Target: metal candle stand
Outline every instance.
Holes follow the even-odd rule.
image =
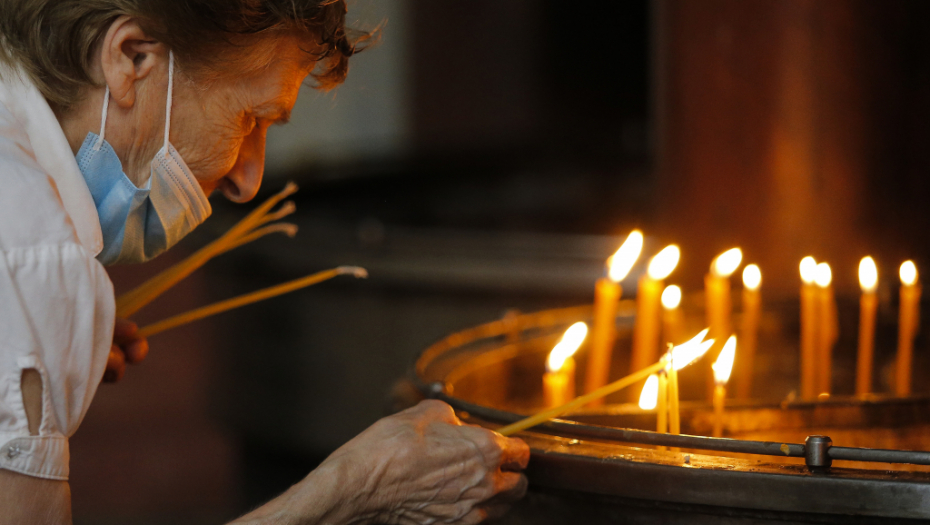
[[[531,494],[509,519],[509,523],[556,522],[560,519],[584,519],[593,524],[621,509],[624,515],[694,523],[714,523],[724,514],[739,523],[783,522],[866,523],[930,518],[930,481],[930,452],[834,446],[830,436],[810,434],[803,443],[664,434],[627,427],[624,417],[609,413],[609,406],[602,410],[590,408],[540,425],[521,435],[531,446],[532,456],[528,473],[531,483]],[[425,350],[416,362],[414,380],[426,395],[448,402],[465,421],[494,428],[522,419],[531,410],[495,405],[497,401],[526,394],[529,385],[541,380],[519,366],[519,361],[547,346],[569,323],[590,318],[590,305],[521,315],[452,334]],[[854,399],[780,407],[783,412],[855,409],[872,413],[924,413],[930,406],[930,398],[890,399],[887,403],[912,403],[903,410],[889,411],[883,400]],[[834,467],[834,460],[890,464],[893,470]],[[629,305],[618,312],[618,324],[630,323],[632,312]],[[773,404],[760,406],[770,411],[780,409]],[[610,421],[610,425],[591,422]]]

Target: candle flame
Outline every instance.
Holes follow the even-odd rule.
[[[814,281],[819,287],[824,288],[828,287],[831,283],[832,279],[832,271],[828,263],[825,262],[817,263]]]
[[[661,303],[665,309],[670,310],[677,308],[680,304],[682,297],[682,292],[680,287],[676,285],[669,285],[664,290],[661,296]]]
[[[673,348],[670,352],[671,365],[677,371],[686,367],[704,355],[714,343],[714,339],[703,340],[709,332],[709,328],[702,331],[690,340]]]
[[[588,332],[588,328],[586,324],[582,322],[577,322],[569,327],[562,337],[549,354],[546,365],[547,371],[551,372],[560,371],[566,360],[574,355],[584,340]]]
[[[815,280],[817,271],[817,261],[811,256],[805,256],[800,263],[800,272],[802,281],[806,284],[813,284]]]
[[[759,288],[762,278],[760,268],[755,264],[750,264],[745,267],[742,274],[743,283],[746,288],[750,290],[755,290]]]
[[[859,282],[863,293],[867,293],[874,292],[876,288],[878,276],[877,267],[873,258],[869,256],[865,256],[860,262],[859,269]]]
[[[736,336],[730,336],[712,367],[714,373],[715,381],[719,384],[725,384],[729,380],[732,370],[735,358],[736,344]]]
[[[664,280],[676,267],[680,258],[680,250],[677,245],[672,244],[666,247],[653,257],[650,262],[648,268],[648,273],[649,277],[655,280]]]
[[[644,410],[651,410],[656,408],[658,400],[659,381],[657,374],[651,374],[648,378],[644,386],[639,399],[639,407]]]
[[[913,261],[909,260],[902,263],[899,271],[899,275],[902,283],[907,286],[912,286],[917,282],[918,276],[918,272],[915,264]]]
[[[638,230],[633,230],[614,255],[610,257],[608,274],[609,278],[615,282],[619,282],[625,278],[636,261],[640,256],[644,240],[642,232]]]
[[[739,266],[742,260],[742,251],[738,248],[733,248],[719,255],[713,262],[711,268],[712,273],[718,277],[729,277]]]

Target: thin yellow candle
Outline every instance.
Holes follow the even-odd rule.
[[[678,376],[678,371],[692,363],[699,357],[704,355],[714,344],[714,339],[709,339],[700,343],[710,330],[706,329],[687,343],[674,347],[667,358],[668,364],[666,370],[668,378],[669,432],[676,435],[680,433],[680,398]]]
[[[828,263],[822,262],[817,265],[815,280],[817,287],[817,315],[819,323],[817,330],[817,352],[816,369],[817,377],[816,381],[817,395],[830,394],[832,383],[832,351],[835,340],[835,306],[832,285],[832,271]]]
[[[608,261],[608,275],[598,280],[595,289],[595,293],[592,341],[588,352],[588,362],[585,378],[585,392],[592,392],[607,383],[616,336],[616,311],[622,290],[619,283],[625,278],[641,253],[644,238],[640,231],[634,229],[617,251]],[[595,404],[603,403],[603,399],[598,399]]]
[[[877,267],[872,257],[867,256],[862,259],[859,266],[859,280],[862,293],[860,300],[860,316],[857,361],[856,394],[861,396],[872,392],[873,360],[876,315],[878,302],[876,291],[878,279]]]
[[[139,329],[138,336],[142,338],[149,337],[161,332],[201,319],[243,306],[295,291],[333,278],[342,275],[352,275],[358,278],[367,278],[368,274],[364,268],[348,266],[343,266],[313,274],[308,276],[243,295],[189,311],[152,324]]]
[[[705,295],[707,323],[710,328],[710,337],[717,341],[717,346],[709,351],[713,357],[721,350],[723,344],[732,333],[731,316],[732,310],[730,277],[738,268],[742,261],[742,251],[738,248],[732,248],[716,257],[712,263],[709,273],[705,277]],[[711,373],[707,383],[710,387],[709,394],[712,399],[713,389],[713,379]]]
[[[680,249],[675,245],[669,245],[662,250],[652,258],[648,266],[647,272],[640,280],[638,284],[637,301],[637,310],[634,327],[632,352],[631,357],[631,370],[638,370],[659,359],[659,341],[661,321],[660,313],[661,295],[663,291],[663,281],[676,267],[680,258]]]
[[[800,295],[801,299],[800,310],[800,364],[801,399],[809,400],[815,399],[817,395],[816,381],[817,341],[817,291],[815,281],[817,270],[817,263],[813,257],[807,256],[800,262],[800,272],[802,283]]]
[[[752,394],[752,388],[754,369],[754,359],[758,337],[758,328],[761,310],[761,296],[760,289],[762,277],[758,265],[750,264],[745,267],[742,274],[743,283],[742,302],[742,325],[740,341],[741,356],[740,365],[741,373],[738,377],[737,387],[737,399],[749,399]]]
[[[602,398],[646,379],[651,375],[669,367],[666,361],[662,360],[591,392],[581,396],[561,406],[544,410],[534,415],[498,429],[499,433],[505,436],[509,436],[545,422],[579,408],[598,398]],[[681,350],[675,355],[676,362],[680,363],[679,369],[702,357],[709,347],[713,344],[713,340],[703,341],[707,334],[707,329],[694,338],[675,348]]]
[[[663,370],[658,373],[657,411],[657,433],[668,433],[668,376],[666,371]]]
[[[641,410],[656,410],[657,419],[656,428],[657,433],[667,433],[667,420],[668,410],[662,390],[663,387],[667,387],[667,382],[663,382],[660,378],[664,376],[664,372],[659,372],[648,377],[640,395],[638,404]]]
[[[715,380],[715,388],[713,404],[715,416],[714,418],[713,437],[722,437],[724,409],[726,396],[726,385],[730,377],[735,358],[736,344],[736,336],[731,336],[727,341],[720,353],[717,359],[712,366]]]
[[[662,341],[666,343],[676,344],[680,343],[682,327],[682,313],[680,307],[682,296],[682,292],[680,287],[676,285],[669,285],[664,290],[661,297],[661,302],[663,309],[663,332]]]
[[[587,325],[581,321],[569,327],[549,354],[546,364],[546,371],[543,377],[544,404],[548,407],[553,407],[563,405],[575,397],[575,363],[572,357],[584,340],[588,331]]]
[[[918,274],[916,266],[913,261],[906,261],[900,266],[899,275],[901,280],[898,343],[895,389],[897,396],[905,396],[911,394],[913,341],[917,333],[919,325],[919,305],[921,294],[921,286],[918,282]]]

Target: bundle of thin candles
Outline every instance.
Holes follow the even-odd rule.
[[[263,203],[220,237],[183,260],[153,277],[141,285],[117,298],[117,317],[125,318],[133,314],[189,275],[214,257],[255,240],[271,233],[282,232],[293,238],[298,226],[288,223],[267,224],[295,212],[294,202],[287,201],[275,212],[270,211],[281,200],[297,191],[297,186],[289,182],[284,189]],[[183,313],[141,328],[138,333],[140,337],[148,337],[169,329],[232,309],[287,293],[328,280],[337,276],[350,274],[363,279],[368,275],[364,267],[342,266],[291,281]]]
[[[127,318],[158,297],[167,290],[192,273],[214,257],[271,233],[281,232],[293,237],[296,233],[298,226],[288,223],[267,224],[273,221],[280,219],[294,212],[295,206],[293,202],[285,202],[275,213],[270,210],[281,200],[297,191],[296,183],[288,183],[284,189],[263,203],[216,240],[208,244],[180,262],[161,272],[133,290],[119,296],[116,300],[116,317]]]

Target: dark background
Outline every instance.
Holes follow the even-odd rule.
[[[335,448],[383,415],[390,390],[424,346],[451,332],[499,317],[509,308],[532,310],[587,302],[605,259],[634,226],[646,231],[648,255],[672,242],[682,245],[682,263],[671,279],[693,295],[713,255],[738,244],[762,268],[767,309],[797,302],[797,261],[808,253],[833,265],[845,332],[855,331],[858,259],[873,254],[882,272],[879,359],[888,358],[880,334],[893,345],[898,264],[906,258],[928,261],[930,214],[925,204],[930,133],[930,5],[923,1],[787,0],[677,0],[612,2],[394,0],[350,4],[350,21],[365,29],[383,23],[382,44],[356,57],[348,82],[333,94],[304,93],[293,123],[270,135],[267,179],[259,200],[293,180],[299,183],[296,239],[266,239],[217,259],[138,315],[139,324],[338,264],[360,264],[372,271],[369,281],[341,280],[152,337],[150,358],[116,385],[103,385],[71,447],[75,523],[218,523],[260,503],[296,481]],[[215,216],[174,251],[149,265],[112,269],[117,291],[123,291],[217,236],[253,206],[233,206],[214,198]],[[846,333],[837,353],[855,351],[855,333]]]

